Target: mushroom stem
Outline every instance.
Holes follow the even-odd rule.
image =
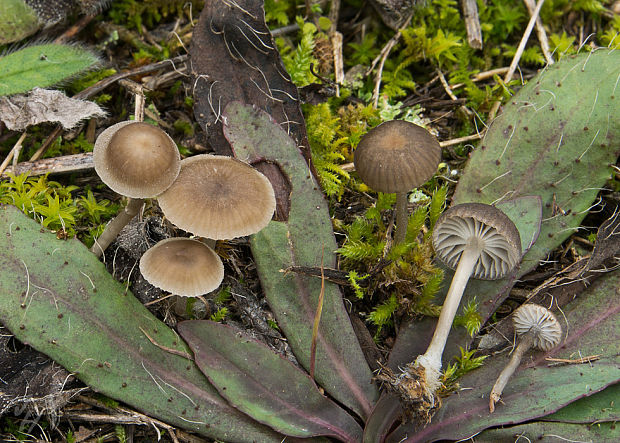
[[[408,214],[407,207],[408,201],[407,196],[407,192],[400,192],[396,194],[396,227],[394,239],[395,244],[398,244],[404,242],[406,235],[408,223]]]
[[[513,353],[509,362],[499,375],[494,385],[490,394],[489,407],[490,413],[493,413],[495,409],[495,405],[499,400],[508,381],[513,374],[520,363],[524,354],[533,346],[535,339],[536,332],[532,330],[523,335],[519,343]]]
[[[144,199],[140,199],[128,198],[128,202],[124,209],[112,220],[107,224],[103,232],[90,249],[97,257],[101,257],[106,248],[109,246],[123,228],[125,226],[138,214],[144,203]]]
[[[438,389],[440,384],[439,379],[442,362],[442,356],[449,333],[467,283],[479,258],[482,249],[481,240],[477,238],[472,238],[464,249],[462,253],[448,292],[441,310],[440,316],[431,342],[425,353],[417,358],[416,364],[424,367],[427,385],[430,391],[434,392]]]

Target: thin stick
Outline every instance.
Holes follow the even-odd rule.
[[[321,317],[324,297],[325,289],[324,262],[324,245],[322,249],[321,264],[321,288],[318,300],[313,326],[311,343],[310,356],[310,367],[309,371],[310,375],[310,378],[314,380],[315,367],[316,357],[316,344],[318,337],[318,330]]]
[[[84,153],[44,159],[33,162],[20,162],[15,167],[9,166],[2,173],[3,176],[10,174],[18,175],[27,171],[31,176],[42,175],[49,173],[68,173],[89,170],[94,167],[92,153]]]
[[[553,64],[554,60],[550,50],[548,39],[540,16],[537,16],[535,25],[538,39],[544,56],[548,64]],[[536,5],[534,0],[523,0],[531,16],[534,14]]]
[[[138,327],[141,331],[147,338],[152,344],[164,351],[176,355],[180,356],[189,360],[194,361],[193,357],[187,353],[171,348],[158,344],[155,340],[151,338],[145,330],[141,327]]]
[[[0,166],[0,176],[1,176],[13,158],[17,159],[18,156],[21,149],[22,144],[27,134],[26,132],[23,132],[5,159]],[[12,168],[15,169],[15,166]]]
[[[539,16],[540,10],[545,0],[538,0],[536,7],[532,14],[522,38],[510,65],[509,69],[504,78],[504,82],[508,83],[516,70],[518,64],[528,41],[537,18]],[[498,100],[494,103],[492,108],[489,113],[489,121],[493,120],[502,102]]]
[[[600,359],[600,354],[596,354],[598,355],[594,355],[583,357],[576,359],[568,359],[558,358],[546,357],[545,360],[557,364],[583,364],[592,362]]]
[[[373,61],[370,67],[366,72],[365,76],[369,75],[378,63],[379,64],[376,76],[375,85],[372,98],[374,108],[376,108],[378,104],[378,99],[381,82],[382,72],[385,61],[391,50],[398,42],[402,34],[401,30],[407,27],[412,18],[411,14],[405,21],[403,25],[383,48],[380,53]]]
[[[477,6],[476,0],[463,0],[462,4],[469,46],[475,49],[482,49],[483,45],[481,30]]]

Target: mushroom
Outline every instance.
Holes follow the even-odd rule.
[[[434,175],[441,160],[441,149],[439,143],[426,129],[406,121],[398,120],[385,122],[372,129],[362,137],[354,153],[354,162],[356,170],[363,182],[376,191],[388,193],[396,193],[396,229],[394,241],[399,244],[404,241],[407,229],[408,220],[407,213],[407,192],[423,184]]]
[[[438,258],[455,271],[453,279],[443,305],[433,337],[426,352],[417,358],[415,365],[424,371],[424,378],[428,394],[434,394],[440,385],[439,381],[443,352],[451,326],[469,278],[493,280],[502,278],[515,268],[521,259],[521,243],[519,233],[512,221],[500,210],[490,205],[478,203],[467,203],[454,206],[443,213],[436,223],[433,232],[433,244]]]
[[[272,185],[266,177],[246,163],[230,157],[202,154],[181,160],[181,170],[176,180],[158,199],[160,207],[167,218],[178,227],[193,234],[215,240],[231,239],[256,233],[268,224],[273,215],[276,203]]]
[[[208,293],[216,289],[222,281],[224,276],[224,267],[219,257],[210,247],[198,240],[186,238],[170,238],[161,241],[144,253],[140,260],[139,269],[145,279],[154,286],[178,296],[176,306],[177,313],[183,314],[185,310],[185,301],[180,297],[193,297]]]
[[[157,196],[166,190],[174,181],[180,171],[180,154],[174,141],[160,128],[141,122],[125,121],[116,124],[103,131],[96,140],[93,152],[93,159],[96,172],[104,183],[119,194],[129,197],[128,203],[122,212],[108,224],[91,249],[99,257],[121,230],[139,211],[143,204],[145,198]]]
[[[562,333],[562,328],[555,316],[547,309],[539,305],[530,303],[523,305],[514,312],[512,319],[516,334],[520,337],[519,343],[514,351],[508,364],[502,371],[494,385],[490,394],[489,407],[490,412],[493,413],[495,409],[495,403],[499,401],[503,391],[509,379],[518,367],[523,356],[532,347],[544,351],[548,351],[556,346],[560,341]]]

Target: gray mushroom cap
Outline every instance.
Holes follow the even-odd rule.
[[[502,278],[515,268],[521,259],[522,252],[519,232],[513,222],[501,211],[493,206],[480,203],[466,203],[453,206],[444,212],[436,222],[433,232],[433,244],[438,258],[448,266],[453,269],[457,268],[462,252],[470,242],[475,241],[481,246],[481,252],[472,274],[473,278],[492,280]]]
[[[145,252],[141,258],[139,268],[144,278],[154,286],[179,296],[196,296],[208,293],[216,289],[222,281],[224,276],[224,268],[219,256],[209,247],[200,241],[186,238],[170,238],[160,242]]]
[[[180,154],[174,141],[160,128],[142,122],[124,121],[109,127],[100,134],[95,143],[93,153],[93,159],[96,172],[104,183],[113,190],[122,195],[133,198],[145,198],[157,196],[167,189],[174,181],[180,171]]]
[[[441,148],[437,140],[425,129],[410,122],[399,120],[385,122],[372,129],[363,136],[354,153],[354,162],[356,170],[363,182],[376,191],[390,193],[396,193],[407,192],[423,184],[434,175],[441,160]]]
[[[529,303],[521,306],[514,313],[512,319],[515,330],[519,336],[524,334],[530,331],[534,331],[534,339],[533,346],[543,351],[548,351],[557,345],[560,341],[562,334],[562,329],[560,324],[554,315],[548,309],[536,304]]]

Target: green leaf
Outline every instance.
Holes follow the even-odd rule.
[[[618,399],[620,399],[620,384],[615,384],[596,394],[576,401],[554,413],[544,417],[544,421],[555,421],[569,423],[582,423],[586,424],[598,422],[615,422],[620,421],[620,405]]]
[[[460,385],[468,388],[445,399],[430,425],[414,434],[410,426],[406,426],[395,432],[391,441],[399,441],[407,433],[410,437],[407,442],[443,440],[455,440],[471,436],[486,428],[529,421],[552,413],[576,400],[592,395],[620,381],[620,324],[617,320],[620,312],[620,271],[613,271],[598,279],[575,300],[565,307],[563,326],[566,336],[559,346],[546,353],[533,350],[528,353],[504,390],[502,401],[493,414],[489,413],[488,398],[495,380],[510,357],[506,354],[487,360],[481,368],[471,372],[459,380]],[[544,358],[549,357],[572,359],[585,354],[600,354],[600,359],[589,364],[574,364],[552,365]]]
[[[498,203],[496,207],[506,214],[516,226],[520,234],[522,250],[524,255],[536,241],[540,233],[540,227],[542,219],[542,199],[538,196],[526,196]]]
[[[185,357],[164,351],[149,340],[147,334],[160,345],[187,354],[189,349],[170,328],[153,316],[123,285],[112,278],[102,263],[78,240],[58,241],[53,233],[42,232],[41,226],[21,213],[16,207],[3,205],[0,211],[0,320],[19,340],[48,355],[96,391],[126,403],[143,412],[166,422],[217,440],[246,442],[259,441],[281,442],[282,437],[268,428],[255,422],[229,405],[206,380],[194,363]]]
[[[221,395],[237,408],[255,419],[286,435],[304,438],[315,436],[331,436],[344,441],[355,442],[361,439],[362,429],[353,418],[333,402],[321,394],[312,379],[304,372],[263,344],[247,337],[231,327],[207,321],[196,320],[181,322],[178,327],[179,332],[193,351],[197,365],[218,390]]]
[[[57,84],[91,67],[98,62],[98,58],[91,52],[85,49],[75,46],[55,44],[41,44],[27,47],[14,52],[0,58],[0,96],[22,93],[37,87],[43,88]]]
[[[620,427],[613,423],[576,424],[543,422],[536,421],[531,423],[520,425],[507,427],[503,429],[494,429],[485,431],[475,437],[476,443],[492,443],[513,441],[536,442],[601,442],[616,442],[620,441]]]
[[[265,295],[300,364],[308,370],[310,362],[310,345],[317,302],[321,289],[321,279],[296,273],[284,273],[279,271],[293,266],[336,267],[336,257],[334,252],[337,248],[327,204],[301,153],[292,138],[263,111],[254,107],[232,101],[224,110],[224,133],[238,159],[252,163],[261,160],[276,164],[291,187],[289,213],[284,216],[287,221],[273,221],[263,230],[251,237],[250,242]],[[371,383],[372,375],[353,330],[338,285],[325,281],[323,308],[317,343],[315,379],[331,396],[363,417],[367,417],[377,396],[376,386]]]
[[[36,32],[39,28],[39,21],[36,12],[22,0],[2,0],[0,3],[0,44],[12,43],[20,40]]]

